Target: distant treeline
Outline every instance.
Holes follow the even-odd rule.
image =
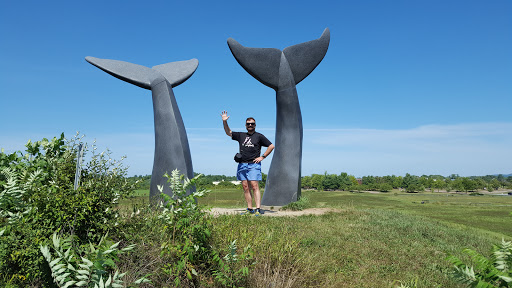
[[[198,188],[202,188],[209,189],[214,188],[212,187],[217,186],[212,183],[215,182],[222,182],[218,184],[222,187],[235,187],[237,186],[229,181],[237,181],[236,176],[212,175],[204,175],[199,178],[197,184]],[[150,188],[151,175],[135,175],[135,176],[127,178],[134,182],[138,180],[140,181],[139,186],[138,184],[138,189],[149,190]],[[196,176],[200,173],[195,173]]]
[[[439,175],[428,175],[416,176],[407,173],[404,177],[400,176],[365,176],[359,179],[346,173],[336,174],[316,174],[302,177],[302,188],[306,189],[327,190],[362,191],[376,191],[387,192],[393,189],[402,189],[408,192],[419,192],[427,190],[434,191],[454,191],[467,192],[481,190],[493,191],[502,188],[512,189],[512,176],[496,175],[461,177],[457,174],[453,174],[447,177]]]
[[[361,178],[357,178],[344,172],[340,174],[328,174],[327,172],[323,174],[314,174],[302,177],[301,185],[303,189],[328,190],[355,191],[376,191],[387,192],[396,189],[401,189],[407,192],[419,192],[427,190],[434,191],[453,191],[468,192],[482,190],[486,190],[490,192],[501,188],[512,189],[512,175],[496,175],[461,177],[455,173],[446,177],[439,175],[426,175],[418,176],[407,174],[404,176],[365,176]],[[238,187],[229,181],[237,181],[236,176],[212,175],[204,175],[198,179],[197,185],[201,188],[208,189]],[[132,181],[140,180],[139,189],[149,190],[151,175],[137,175],[129,178]],[[263,188],[266,178],[266,174],[263,174],[263,180],[260,184]],[[213,182],[221,182],[214,186]]]

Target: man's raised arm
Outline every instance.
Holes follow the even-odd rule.
[[[227,115],[227,111],[223,111],[221,115],[223,122],[224,129],[227,136],[232,137],[232,132],[228,125],[227,120],[228,120],[230,116]]]

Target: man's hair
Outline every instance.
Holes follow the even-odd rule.
[[[254,120],[252,121],[256,122],[254,118],[252,117],[248,117],[246,120],[246,122],[250,120]]]

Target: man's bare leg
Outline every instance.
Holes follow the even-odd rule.
[[[244,196],[247,203],[247,205],[249,209],[253,209],[252,203],[252,199],[249,186],[249,182],[248,180],[242,180],[242,185],[244,192]],[[259,196],[259,189],[258,191],[257,197],[255,194],[255,198],[257,199],[261,198]],[[256,204],[259,205],[259,202],[256,202]],[[250,182],[254,182],[255,181],[250,181]],[[258,199],[257,201],[259,201]],[[258,207],[260,206],[256,206]]]
[[[254,192],[254,196],[255,200],[256,208],[260,208],[261,201],[261,197],[259,187],[259,181],[249,181],[253,192]]]

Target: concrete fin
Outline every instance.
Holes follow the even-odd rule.
[[[96,58],[96,57],[87,56],[85,59],[86,61],[111,75],[117,78],[127,82],[145,89],[151,89],[151,82],[160,76],[159,73],[150,68],[144,66],[122,61]]]
[[[172,62],[155,66],[151,68],[161,73],[167,80],[173,88],[181,84],[191,77],[197,69],[198,65],[198,59],[191,59],[191,60]]]
[[[233,55],[239,64],[252,76],[265,85],[275,90],[278,90],[279,78],[279,67],[281,59],[281,50],[274,48],[255,48],[245,47],[230,37],[227,41],[229,47]]]
[[[295,84],[297,84],[307,77],[319,64],[326,54],[330,40],[330,32],[328,28],[326,28],[320,38],[310,41],[290,46],[284,49],[283,52],[288,62],[293,75],[294,75]]]

